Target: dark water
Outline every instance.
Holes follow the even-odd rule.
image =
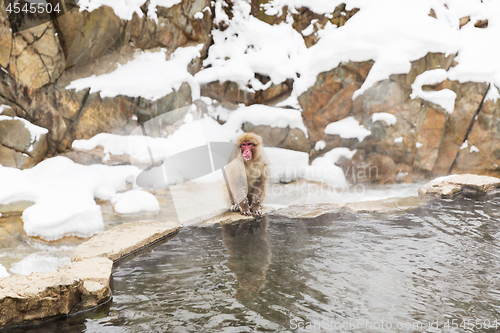
[[[23,329],[32,332],[194,332],[308,331],[403,332],[500,332],[500,282],[499,261],[500,229],[500,199],[483,202],[460,198],[452,201],[435,201],[418,210],[399,216],[357,216],[346,213],[331,214],[315,219],[290,219],[273,217],[250,223],[218,227],[192,227],[184,229],[173,239],[119,265],[113,272],[113,300],[95,311]]]

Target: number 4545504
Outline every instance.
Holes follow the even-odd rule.
[[[45,13],[49,14],[53,12],[60,13],[59,2],[54,6],[50,3],[43,4],[41,3],[25,3],[22,5],[18,2],[13,4],[9,3],[6,9],[7,13],[14,13],[16,14],[21,12],[34,14],[38,13],[40,14]]]
[[[493,328],[497,329],[500,325],[500,323],[497,319],[493,320],[484,319],[468,320],[449,319],[444,322],[444,328],[447,329],[453,328],[476,329],[489,329]]]

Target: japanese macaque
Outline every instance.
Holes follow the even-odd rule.
[[[232,211],[239,212],[243,215],[247,215],[262,216],[261,206],[266,194],[266,188],[268,177],[268,168],[269,162],[262,146],[262,141],[261,137],[253,133],[244,133],[236,139],[236,147],[231,156],[225,170],[227,177],[226,182],[228,195]]]

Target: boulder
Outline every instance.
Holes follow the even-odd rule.
[[[66,60],[54,27],[53,22],[48,22],[15,34],[12,39],[12,48],[8,67],[8,71],[23,85],[33,89],[37,89],[49,83],[54,83],[63,71],[66,65]],[[5,40],[9,37],[3,37]]]
[[[285,128],[277,127],[273,127],[265,125],[254,126],[253,124],[249,123],[244,123],[243,128],[243,132],[252,132],[262,137],[264,146],[275,147],[281,147],[281,145],[287,137],[290,130],[289,126]]]
[[[15,117],[11,117],[4,115],[0,115],[0,164],[11,167],[15,167],[24,169],[33,166],[42,160],[47,150],[47,141],[46,136],[48,131],[44,128],[36,126],[21,118]]]
[[[500,187],[500,179],[492,177],[469,174],[465,174],[461,175],[454,175],[438,178],[419,188],[418,192],[421,197],[429,196],[430,197],[451,197],[463,192],[476,195],[482,195],[492,193],[497,193]]]
[[[57,272],[35,273],[28,276],[11,276],[0,280],[0,327],[26,323],[61,315],[65,315],[97,306],[110,298],[111,294],[109,283],[113,262],[104,258],[94,258],[59,268]]]

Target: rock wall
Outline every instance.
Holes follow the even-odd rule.
[[[74,9],[41,25],[22,31],[15,30],[23,23],[11,24],[4,2],[0,3],[0,105],[10,106],[16,115],[49,130],[47,137],[48,150],[46,157],[69,149],[73,140],[91,137],[100,132],[127,133],[137,125],[130,117],[135,114],[144,120],[150,119],[152,113],[163,113],[191,104],[191,93],[188,85],[155,102],[123,96],[112,98],[101,98],[98,94],[64,89],[72,80],[110,72],[130,60],[137,49],[149,50],[164,46],[170,53],[178,47],[201,43],[205,44],[202,54],[206,54],[211,41],[212,20],[206,10],[204,18],[194,19],[193,15],[211,4],[208,0],[185,1],[168,9],[158,7],[158,23],[144,15],[141,19],[135,12],[131,20],[122,20],[107,5],[90,12]],[[197,71],[201,65],[201,59],[192,65],[192,70]],[[29,167],[35,163],[27,163],[21,167]],[[143,5],[144,14],[148,8]]]
[[[137,50],[156,50],[160,47],[167,49],[169,54],[179,47],[202,43],[201,57],[190,64],[192,74],[200,70],[212,42],[211,29],[225,29],[225,24],[214,20],[214,3],[208,0],[185,0],[170,8],[157,7],[157,22],[146,16],[148,1],[141,7],[142,17],[135,13],[130,20],[120,19],[111,8],[103,6],[91,12],[74,10],[28,30],[17,31],[19,24],[11,25],[4,4],[0,5],[0,105],[9,105],[14,114],[47,129],[46,147],[29,161],[16,160],[12,152],[0,147],[0,155],[11,154],[6,165],[29,167],[38,161],[40,156],[51,156],[67,151],[75,139],[87,139],[100,132],[127,133],[139,123],[152,117],[193,103],[190,87],[186,84],[169,95],[153,102],[145,99],[122,96],[102,99],[97,93],[64,89],[70,82],[76,79],[110,72],[131,59]],[[422,88],[427,91],[451,90],[457,94],[455,107],[451,115],[438,105],[410,96],[415,78],[425,71],[438,68],[447,70],[454,65],[455,55],[428,54],[412,63],[410,73],[395,75],[377,83],[355,99],[352,94],[363,85],[374,61],[341,63],[338,67],[318,75],[316,83],[298,98],[309,137],[304,136],[301,131],[244,124],[243,129],[260,133],[268,145],[309,152],[311,160],[336,147],[347,147],[357,151],[352,160],[339,160],[351,182],[410,182],[422,178],[461,172],[500,175],[500,154],[499,129],[500,101],[484,100],[489,87],[484,83],[447,81]],[[307,48],[317,43],[317,35],[302,33],[313,21],[315,31],[329,23],[340,27],[357,13],[357,9],[347,10],[342,3],[329,15],[316,14],[305,8],[288,13],[286,8],[277,16],[267,16],[260,5],[267,1],[251,0],[252,15],[269,24],[280,24],[290,16],[294,18],[293,28],[303,36]],[[238,103],[275,105],[289,96],[294,82],[290,79],[262,90],[244,91],[234,82],[212,82],[201,85],[201,94],[233,107]],[[330,123],[343,119],[351,115],[373,133],[360,142],[356,139],[343,139],[337,135],[326,135],[324,129]],[[372,121],[372,115],[379,112],[390,113],[396,117],[397,123],[390,126],[383,121]],[[326,148],[315,151],[315,143],[324,139]],[[231,18],[232,2],[226,1],[225,12]],[[265,85],[270,77],[255,75]],[[462,146],[466,139],[469,147]],[[193,15],[201,11],[204,16]]]

